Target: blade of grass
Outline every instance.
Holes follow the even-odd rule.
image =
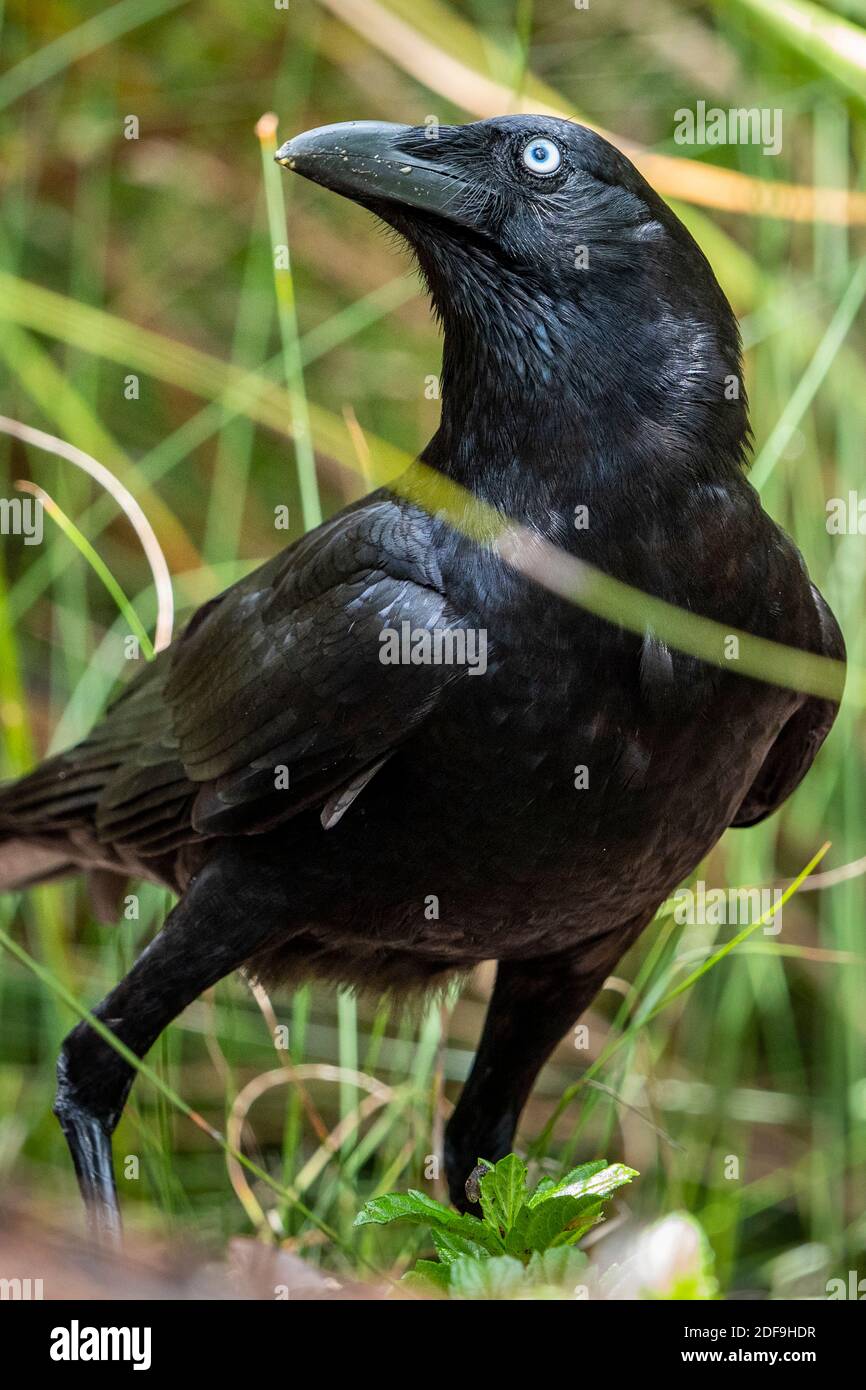
[[[306,366],[377,322],[384,316],[418,294],[418,287],[408,277],[397,277],[314,327],[301,339],[302,359]],[[137,474],[151,487],[227,424],[242,417],[249,424],[240,407],[231,407],[226,393],[222,393],[138,459],[136,465]],[[12,620],[20,618],[45,589],[51,578],[51,563],[47,555],[33,562],[9,592],[9,607]],[[91,537],[97,537],[116,516],[107,498],[100,497],[87,508],[78,520]],[[281,350],[262,365],[257,371],[274,381],[283,361]],[[236,478],[232,476],[232,496],[236,497]],[[226,458],[226,471],[234,460]]]
[[[300,489],[304,531],[310,531],[322,522],[322,510],[318,488],[309,409],[306,395],[300,351],[291,258],[286,236],[286,221],[281,172],[275,162],[277,118],[273,113],[267,113],[257,122],[256,130],[260,143],[274,271],[274,280],[286,378],[290,396],[292,429]]]
[[[0,77],[0,109],[3,109],[39,85],[51,79],[82,58],[86,57],[153,19],[178,8],[188,0],[120,0],[116,4],[100,12],[23,59]]]
[[[863,103],[866,99],[866,31],[838,14],[831,14],[809,0],[733,0],[733,7],[759,19],[763,27],[777,39],[818,67]],[[725,0],[725,9],[731,10],[731,0]]]
[[[750,475],[751,483],[760,491],[769,478],[823,382],[861,308],[866,292],[866,259],[855,268],[831,321],[812,359],[793,392],[789,397],[773,431],[765,442],[753,465]]]
[[[94,479],[106,490],[125,515],[135,531],[150,566],[158,602],[158,615],[155,640],[155,650],[161,650],[171,642],[174,610],[170,571],[155,534],[145,514],[133,496],[106,467],[82,451],[55,437],[27,426],[6,416],[0,415],[0,430],[36,447],[65,459]]]
[[[65,377],[57,365],[32,336],[13,323],[7,322],[0,333],[0,353],[10,371],[57,429],[59,435],[102,463],[123,482],[131,494],[140,496],[156,530],[161,533],[164,547],[175,567],[184,568],[198,566],[200,558],[181,524],[159,495],[148,487],[142,487],[134,464],[119,446],[92,409]],[[4,299],[4,273],[0,271],[0,319],[5,318],[10,301]],[[88,344],[84,333],[76,344],[85,352],[94,352],[93,343]]]
[[[123,615],[131,631],[138,639],[147,659],[152,660],[155,655],[154,647],[142,623],[122,588],[101,557],[72,521],[49,495],[38,485],[22,481],[18,485],[20,490],[28,492],[39,500],[46,511],[71,541],[99,578]]]
[[[811,874],[830,848],[829,842],[825,842],[769,909],[754,922],[745,927],[691,972],[677,985],[667,991],[657,1003],[639,1005],[629,1026],[619,1035],[563,1094],[554,1111],[532,1148],[533,1156],[539,1156],[549,1141],[556,1121],[572,1101],[587,1084],[636,1034],[694,985],[697,981],[714,968],[732,951],[761,927],[767,924],[796,893],[804,879]]]

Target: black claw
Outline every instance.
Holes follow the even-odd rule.
[[[87,1211],[88,1225],[92,1235],[100,1244],[119,1247],[122,1239],[122,1229],[114,1175],[110,1132],[101,1120],[71,1102],[61,1102],[55,1109],[71,1153],[80,1189]]]
[[[491,1168],[491,1165],[481,1160],[475,1166],[465,1181],[464,1188],[467,1201],[471,1204],[478,1204],[480,1200],[480,1181]]]

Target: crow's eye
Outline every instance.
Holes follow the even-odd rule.
[[[561,152],[555,143],[549,139],[536,137],[523,148],[522,157],[525,167],[535,174],[546,175],[554,173],[559,167],[561,163]]]

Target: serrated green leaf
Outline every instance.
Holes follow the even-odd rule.
[[[449,1231],[434,1230],[432,1234],[433,1244],[443,1264],[450,1264],[455,1260],[464,1256],[482,1259],[490,1258],[490,1253],[482,1244]]]
[[[526,1191],[527,1166],[518,1156],[512,1153],[497,1162],[493,1172],[493,1184],[502,1225],[506,1234],[511,1230],[525,1201]]]
[[[556,1244],[565,1246],[578,1240],[602,1218],[602,1199],[563,1197],[543,1204],[532,1211],[526,1233],[527,1248],[536,1251],[544,1251]]]
[[[400,1284],[424,1294],[445,1292],[447,1294],[450,1288],[450,1266],[436,1261],[418,1260],[414,1268],[403,1275]]]
[[[527,1265],[527,1276],[534,1284],[547,1284],[561,1286],[574,1284],[585,1270],[589,1260],[584,1252],[568,1246],[564,1246],[540,1252],[534,1252]]]
[[[532,1212],[528,1205],[523,1205],[519,1211],[512,1227],[506,1234],[504,1238],[505,1252],[520,1259],[525,1263],[529,1258],[533,1249],[528,1236],[529,1225],[532,1219]]]
[[[500,1215],[495,1183],[495,1173],[492,1166],[478,1179],[478,1198],[484,1224],[499,1236],[501,1227]]]
[[[562,1195],[576,1196],[591,1195],[608,1198],[620,1187],[629,1183],[638,1175],[637,1171],[623,1164],[614,1164],[584,1179],[565,1182],[557,1191]]]
[[[455,1212],[423,1193],[411,1189],[406,1193],[391,1193],[369,1200],[355,1219],[354,1225],[383,1224],[399,1221],[449,1232],[483,1246],[493,1253],[502,1252],[503,1244],[497,1233],[472,1216]]]
[[[541,1194],[537,1203],[532,1205],[539,1205],[565,1196],[574,1197],[590,1196],[604,1198],[611,1196],[618,1188],[630,1182],[638,1175],[636,1171],[622,1164],[593,1163],[574,1170],[554,1188]]]
[[[531,1208],[531,1218],[526,1230],[527,1245],[532,1249],[543,1250],[550,1247],[573,1244],[602,1219],[604,1204],[619,1187],[631,1181],[635,1171],[619,1164],[599,1168],[596,1164],[583,1166],[594,1168],[594,1172],[574,1177],[574,1173],[569,1175],[572,1181],[543,1194],[540,1201]]]
[[[556,1183],[556,1187],[560,1189],[584,1183],[603,1171],[609,1166],[606,1159],[600,1159],[586,1162],[573,1168]]]
[[[602,1202],[598,1201],[586,1207],[552,1241],[552,1248],[575,1246],[587,1233],[604,1220],[604,1211]]]
[[[369,1224],[385,1224],[399,1220],[445,1227],[459,1220],[459,1215],[425,1194],[410,1189],[407,1193],[391,1193],[372,1199],[366,1203],[355,1219],[355,1226]]]
[[[553,1189],[558,1185],[556,1180],[549,1176],[545,1176],[539,1182],[533,1192],[528,1201],[528,1205],[533,1205],[547,1192]]]
[[[606,1169],[608,1165],[606,1158],[582,1164],[569,1171],[565,1176],[558,1180],[546,1179],[539,1183],[529,1201],[529,1205],[533,1207],[549,1197],[561,1191],[569,1185],[583,1182]]]
[[[450,1267],[450,1292],[452,1297],[467,1299],[496,1299],[513,1297],[523,1286],[525,1274],[523,1263],[509,1255],[498,1255],[482,1261],[465,1257],[454,1262]]]

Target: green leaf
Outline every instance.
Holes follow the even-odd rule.
[[[479,1195],[484,1221],[493,1230],[506,1236],[511,1229],[518,1214],[524,1204],[526,1196],[526,1164],[514,1154],[509,1154],[487,1170],[479,1180]]]
[[[549,1176],[545,1176],[540,1180],[528,1201],[529,1206],[535,1205],[545,1193],[555,1188],[558,1184],[556,1180]]]
[[[559,1192],[570,1184],[579,1184],[605,1170],[608,1166],[606,1159],[601,1159],[580,1165],[571,1170],[562,1178],[556,1181],[550,1178],[544,1179],[539,1183],[529,1201],[530,1207],[534,1207],[547,1198]]]
[[[529,1205],[523,1205],[518,1213],[513,1225],[504,1238],[505,1252],[520,1258],[524,1263],[528,1260],[534,1248],[529,1237],[529,1230],[533,1215]]]
[[[608,1198],[620,1187],[631,1182],[633,1178],[638,1176],[638,1171],[619,1163],[604,1168],[592,1175],[574,1180],[567,1179],[562,1187],[558,1189],[557,1195],[581,1196],[592,1195]]]
[[[450,1266],[437,1261],[423,1260],[418,1260],[413,1270],[406,1272],[400,1281],[401,1285],[416,1289],[419,1293],[428,1294],[434,1291],[448,1293],[450,1286]]]
[[[539,1201],[543,1203],[565,1196],[576,1197],[590,1196],[604,1198],[611,1196],[618,1188],[628,1183],[638,1175],[636,1171],[622,1164],[607,1165],[603,1160],[574,1170],[553,1189],[541,1194]]]
[[[532,1212],[526,1232],[526,1244],[528,1249],[543,1252],[555,1244],[567,1244],[576,1242],[602,1218],[602,1200],[594,1198],[576,1198],[565,1196],[544,1204]]]
[[[466,1256],[481,1259],[489,1258],[490,1252],[481,1244],[474,1240],[466,1238],[446,1230],[433,1230],[432,1235],[433,1243],[439,1257],[443,1264],[453,1263],[456,1259]]]
[[[582,1251],[566,1246],[539,1252],[534,1252],[527,1266],[527,1275],[534,1284],[567,1285],[574,1283],[585,1270],[588,1263],[588,1256]]]
[[[354,1225],[383,1224],[399,1221],[452,1233],[484,1246],[493,1252],[501,1252],[503,1245],[497,1233],[472,1216],[455,1212],[423,1193],[411,1189],[406,1193],[393,1193],[369,1200],[355,1219]]]
[[[500,1299],[513,1297],[524,1285],[524,1267],[520,1261],[508,1255],[498,1255],[483,1261],[465,1257],[454,1262],[450,1267],[450,1290],[452,1297],[467,1299]]]
[[[492,1165],[478,1180],[478,1199],[481,1209],[483,1221],[486,1227],[498,1236],[501,1228],[500,1216],[495,1186],[495,1175]]]
[[[866,31],[838,13],[826,13],[832,7],[819,5],[807,0],[737,0],[737,6],[758,19],[780,43],[787,45],[848,90],[862,103],[866,81]]]
[[[512,1228],[526,1198],[527,1165],[513,1152],[497,1162],[493,1171],[493,1186],[504,1229],[506,1233]]]
[[[457,1219],[456,1213],[433,1199],[411,1188],[407,1193],[391,1193],[369,1200],[355,1218],[354,1226],[369,1224],[386,1224],[397,1220],[436,1225],[444,1225]]]
[[[636,1172],[622,1164],[609,1165],[594,1163],[572,1171],[562,1184],[539,1195],[539,1199],[531,1209],[531,1215],[525,1234],[527,1246],[535,1250],[545,1250],[551,1246],[573,1244],[602,1219],[604,1202],[621,1186],[631,1181]]]

